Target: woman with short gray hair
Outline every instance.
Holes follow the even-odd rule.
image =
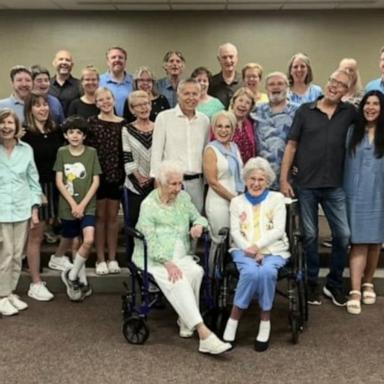
[[[288,239],[285,233],[286,211],[284,197],[280,192],[275,192],[268,189],[276,177],[268,161],[260,157],[249,159],[244,168],[243,175],[247,189],[245,193],[232,199],[230,207],[231,220],[231,234],[234,244],[231,254],[240,274],[235,294],[233,307],[224,334],[224,341],[234,342],[239,321],[244,309],[248,308],[253,298],[257,296],[260,309],[260,322],[258,334],[255,343],[255,350],[261,352],[268,348],[271,328],[270,319],[270,314],[275,294],[278,270],[285,265],[290,255]]]
[[[204,272],[195,260],[191,252],[190,238],[199,238],[202,234],[203,228],[207,226],[207,220],[200,215],[186,192],[182,191],[183,171],[181,167],[169,161],[164,161],[160,166],[157,175],[158,187],[142,202],[138,223],[136,228],[143,233],[146,238],[148,253],[148,270],[167,299],[178,314],[179,336],[183,338],[191,338],[196,329],[200,340],[199,345],[199,351],[203,353],[220,354],[231,348],[231,344],[223,342],[205,326],[199,310],[199,298],[200,288]],[[136,239],[133,257],[133,261],[138,267],[143,268],[144,262],[144,247],[142,241]]]

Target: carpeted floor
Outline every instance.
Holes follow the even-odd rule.
[[[57,296],[52,303],[39,303],[29,299],[30,308],[16,317],[0,319],[0,384],[61,384],[168,383],[271,383],[275,384],[312,383],[365,384],[384,383],[384,298],[379,298],[377,305],[364,307],[361,316],[348,315],[344,309],[336,308],[328,302],[319,307],[311,307],[309,324],[296,346],[291,344],[288,328],[286,301],[278,300],[273,313],[273,331],[270,349],[264,353],[258,353],[253,350],[253,341],[257,331],[256,314],[254,310],[247,313],[240,326],[237,348],[223,356],[215,358],[199,354],[197,350],[198,343],[197,339],[182,340],[177,336],[176,315],[168,309],[153,311],[148,323],[151,331],[149,339],[144,346],[129,345],[122,336],[121,329],[120,298],[116,295],[94,295],[81,304],[70,303],[64,294]]]

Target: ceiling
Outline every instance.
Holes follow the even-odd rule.
[[[116,0],[0,0],[0,10],[69,10],[88,11],[92,10],[109,11],[114,11],[118,10],[127,11],[176,11],[199,10],[203,11],[226,10],[314,10],[373,9],[384,8],[384,0],[365,0],[361,1],[353,0],[340,0],[338,1],[326,0],[219,0]]]

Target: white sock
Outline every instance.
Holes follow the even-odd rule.
[[[239,321],[231,318],[229,318],[227,322],[225,330],[223,335],[223,339],[226,341],[233,342],[235,339],[236,334]]]
[[[265,321],[261,320],[259,326],[259,331],[256,340],[262,342],[267,342],[269,338],[271,329],[271,323],[268,319],[268,321]]]
[[[86,259],[81,256],[77,253],[76,254],[75,258],[73,262],[73,266],[70,271],[69,274],[69,279],[73,281],[74,280],[76,280],[79,276],[80,271],[83,266],[85,265]]]
[[[87,280],[85,264],[83,264],[80,270],[78,275],[80,283],[84,284],[85,285],[89,284],[88,283]]]

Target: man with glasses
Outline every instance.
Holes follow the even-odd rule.
[[[342,187],[345,144],[348,127],[355,121],[356,111],[352,104],[341,102],[342,98],[348,90],[351,80],[349,74],[343,70],[336,70],[330,77],[325,87],[324,95],[314,102],[303,104],[297,111],[292,125],[283,159],[280,180],[280,189],[286,196],[293,197],[294,191],[289,179],[289,174],[293,165],[297,168],[293,180],[295,191],[299,199],[304,241],[304,249],[307,261],[308,273],[308,304],[321,305],[320,292],[318,283],[319,267],[318,240],[318,205],[320,204],[323,209],[332,232],[332,251],[330,261],[330,271],[327,277],[323,292],[325,296],[330,298],[335,305],[344,306],[346,302],[342,276],[345,265],[350,234],[347,219],[345,197]]]

